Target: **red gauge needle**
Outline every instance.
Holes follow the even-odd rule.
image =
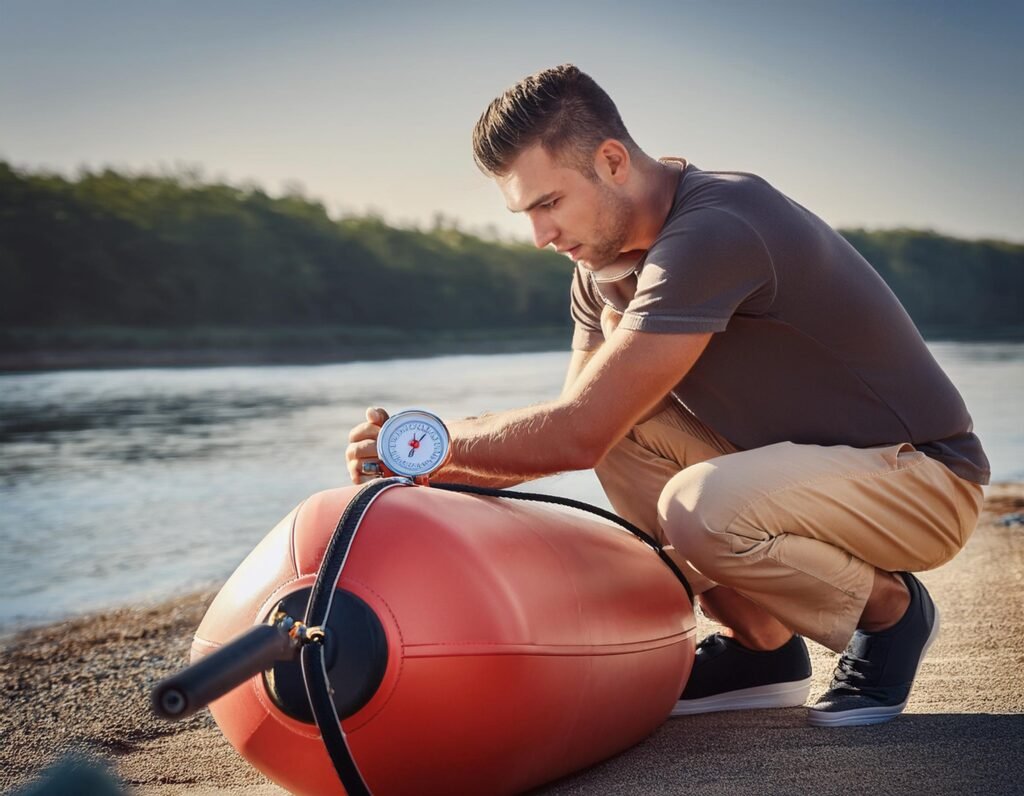
[[[414,437],[409,441],[410,449],[407,455],[410,457],[412,457],[417,449],[419,448],[422,440],[426,435],[425,432],[418,440]]]

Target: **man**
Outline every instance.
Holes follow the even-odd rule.
[[[829,689],[808,712],[812,725],[839,726],[884,722],[904,710],[919,663],[939,628],[938,612],[923,585],[909,573],[944,564],[962,548],[976,525],[989,468],[962,399],[934,360],[897,299],[860,255],[825,223],[754,175],[703,171],[679,158],[652,159],[634,143],[606,92],[572,65],[563,65],[526,78],[493,101],[474,128],[474,154],[479,167],[496,181],[510,210],[528,217],[537,247],[552,246],[576,262],[571,295],[574,349],[562,396],[549,403],[451,423],[453,456],[443,478],[499,487],[566,470],[594,468],[615,510],[675,548],[705,612],[727,628],[701,642],[691,677],[674,713],[802,705],[807,698],[811,674],[804,636],[842,654]],[[370,409],[367,422],[352,430],[346,458],[354,482],[377,457],[375,439],[384,410]]]

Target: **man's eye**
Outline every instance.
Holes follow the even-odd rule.
[[[544,209],[553,209],[558,202],[560,198],[556,198],[540,206]]]

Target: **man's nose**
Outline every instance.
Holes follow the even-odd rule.
[[[541,217],[534,217],[531,221],[533,228],[533,235],[535,246],[541,250],[558,239],[558,228],[548,220]]]

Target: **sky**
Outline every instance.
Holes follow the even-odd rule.
[[[21,168],[75,174],[80,168],[161,171],[198,168],[207,178],[258,184],[273,193],[299,188],[337,214],[376,212],[395,224],[430,225],[438,212],[469,229],[528,239],[528,221],[507,211],[497,187],[474,166],[469,141],[473,124],[491,99],[527,74],[570,61],[592,76],[613,97],[634,140],[652,156],[684,156],[702,169],[756,172],[836,227],[923,227],[954,235],[1024,241],[1024,1],[819,0],[628,2],[436,2],[424,4],[311,0],[0,0],[0,157]]]

